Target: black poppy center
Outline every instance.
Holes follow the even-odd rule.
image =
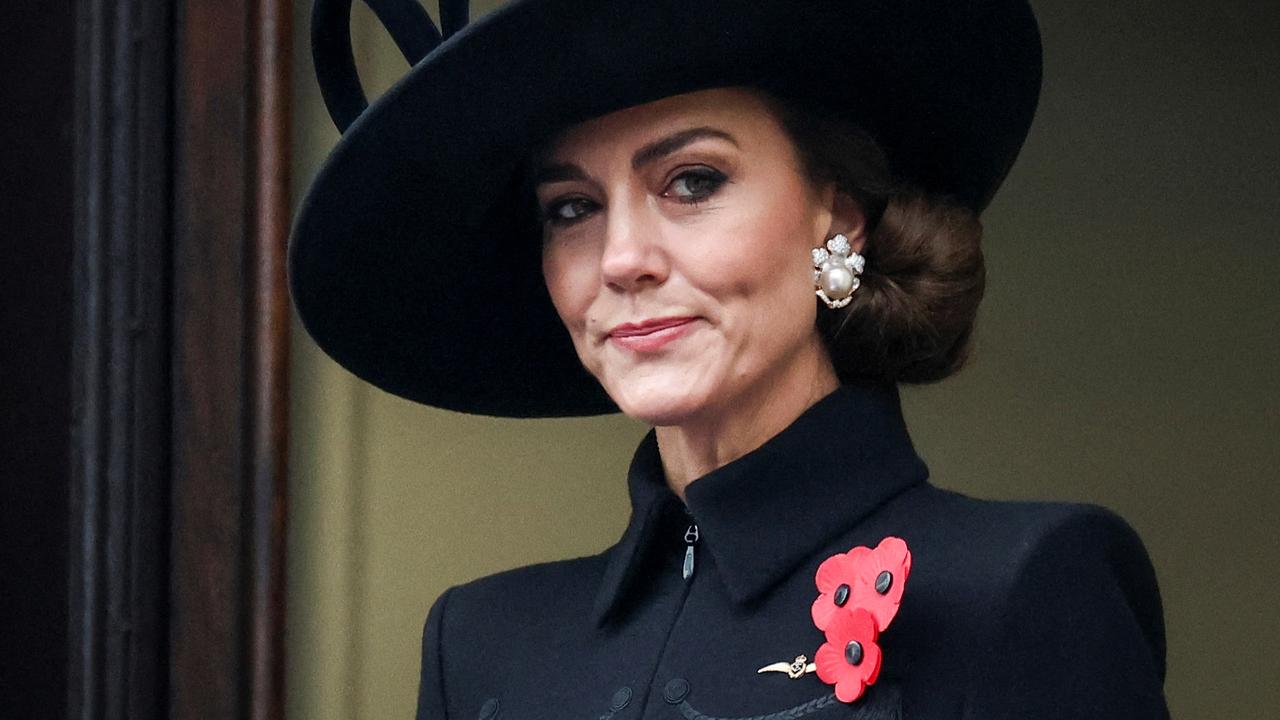
[[[891,588],[893,583],[893,574],[886,570],[879,573],[875,581],[875,589],[878,594],[883,595],[887,594]]]
[[[845,659],[850,665],[857,666],[862,662],[864,654],[862,645],[857,640],[852,640],[845,646]]]
[[[842,607],[848,602],[850,591],[850,586],[847,584],[841,584],[836,589],[833,596],[833,602],[838,607]]]

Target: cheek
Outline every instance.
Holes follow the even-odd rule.
[[[758,302],[762,311],[781,301],[791,308],[811,300],[808,287],[812,285],[810,252],[812,227],[811,218],[803,211],[805,198],[802,194],[775,191],[750,194],[745,199],[744,207],[752,208],[750,212],[735,213],[735,222],[722,228],[719,237],[716,262],[704,264],[714,272],[708,274],[708,282],[714,282],[713,277],[721,277],[719,292],[726,300],[736,297],[753,305]]]
[[[542,259],[543,276],[554,306],[562,321],[574,333],[583,326],[587,310],[594,295],[591,273],[586,271],[589,267],[583,259],[578,258],[572,247],[553,243],[544,248]]]
[[[717,260],[698,264],[702,272],[697,283],[715,298],[721,314],[721,326],[731,347],[732,363],[742,372],[751,373],[794,355],[815,331],[815,314],[810,247],[815,246],[813,215],[808,212],[807,198],[802,194],[775,187],[745,196],[743,205],[735,206],[734,221],[721,226],[716,234]],[[751,211],[737,211],[748,206]]]

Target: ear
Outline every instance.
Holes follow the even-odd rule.
[[[837,234],[844,234],[848,239],[853,250],[861,253],[866,241],[866,219],[862,206],[852,195],[839,189],[832,183],[827,186],[824,193],[824,200],[831,213],[831,220],[825,237],[829,238]]]

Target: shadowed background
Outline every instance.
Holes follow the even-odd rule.
[[[983,497],[1081,500],[1108,505],[1130,520],[1148,544],[1163,589],[1169,644],[1167,692],[1174,717],[1263,717],[1280,704],[1280,623],[1277,592],[1280,441],[1280,247],[1275,226],[1280,207],[1280,10],[1269,4],[1176,2],[1083,3],[1034,1],[1045,44],[1044,95],[1030,136],[1016,167],[984,217],[989,289],[979,319],[977,351],[968,369],[936,386],[903,388],[904,410],[934,484]],[[576,420],[504,420],[469,416],[418,406],[372,388],[329,361],[295,322],[292,375],[288,649],[289,715],[297,719],[412,717],[417,688],[420,633],[428,606],[447,586],[517,565],[595,553],[614,542],[628,519],[624,470],[645,427],[621,416]],[[295,25],[295,201],[338,136],[320,102],[308,51],[310,0],[298,0]],[[362,76],[371,96],[383,91],[408,68],[364,5],[355,3],[353,35]],[[473,2],[473,20],[502,3]]]

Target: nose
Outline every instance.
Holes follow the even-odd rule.
[[[668,272],[668,259],[662,245],[660,226],[641,201],[633,203],[615,203],[608,209],[604,243],[600,264],[602,280],[605,284],[619,291],[634,291],[648,285],[659,285],[666,280]]]

